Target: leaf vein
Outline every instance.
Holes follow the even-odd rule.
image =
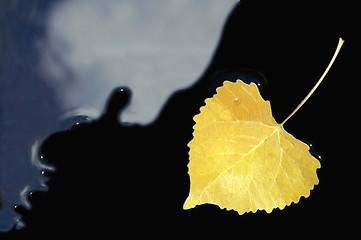
[[[211,182],[204,188],[200,194],[200,198],[201,200],[202,196],[207,189],[212,185],[224,174],[229,170],[231,169],[244,158],[255,151],[258,147],[262,144],[271,136],[272,136],[277,130],[278,132],[280,127],[275,127],[275,129],[266,137],[258,144],[254,147],[247,153],[244,155],[238,160],[233,164],[223,171]]]

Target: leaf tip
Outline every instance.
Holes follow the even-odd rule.
[[[185,201],[183,205],[183,210],[187,210],[195,207],[197,204],[195,204],[193,200],[190,198],[192,198],[190,194]]]

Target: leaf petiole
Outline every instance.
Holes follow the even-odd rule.
[[[296,112],[297,112],[310,97],[321,83],[324,78],[327,74],[329,70],[333,64],[344,42],[345,41],[341,38],[339,38],[339,41],[335,52],[329,64],[324,72],[318,81],[315,85],[307,95],[296,108],[281,124],[282,127]]]

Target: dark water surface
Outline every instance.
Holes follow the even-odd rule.
[[[20,205],[16,210],[26,227],[19,230],[14,229],[0,237],[23,236],[70,236],[76,234],[99,234],[112,236],[124,234],[166,236],[170,234],[189,237],[192,233],[202,237],[219,233],[240,236],[275,236],[282,237],[290,233],[307,236],[322,236],[326,232],[353,234],[356,222],[351,216],[358,216],[356,195],[358,185],[356,168],[357,154],[348,149],[357,146],[346,139],[358,131],[349,113],[357,108],[359,100],[350,87],[355,78],[354,64],[354,45],[358,43],[353,34],[354,21],[351,7],[327,1],[307,3],[260,1],[255,0],[239,3],[227,21],[220,43],[207,69],[197,83],[190,88],[176,92],[167,102],[157,119],[150,125],[118,124],[118,113],[123,114],[126,105],[133,96],[133,90],[120,85],[108,98],[108,102],[99,120],[77,124],[71,129],[53,134],[38,146],[36,153],[42,155],[45,166],[52,166],[56,171],[44,170],[45,177],[40,175],[49,190],[45,192],[36,191],[29,196],[30,209]],[[221,86],[224,80],[234,81],[239,78],[260,83],[262,96],[271,102],[272,112],[277,122],[282,122],[299,103],[314,85],[328,64],[335,50],[339,36],[345,40],[345,45],[326,79],[300,111],[287,122],[285,129],[297,138],[312,144],[311,153],[322,156],[321,169],[317,171],[320,181],[307,199],[302,198],[298,204],[292,204],[283,210],[276,209],[270,214],[261,211],[240,216],[234,211],[221,210],[216,206],[206,204],[187,211],[181,209],[189,191],[189,178],[187,174],[188,150],[187,144],[192,138],[193,116],[199,113],[200,106],[204,105],[204,99],[213,95],[217,86]],[[38,125],[51,124],[50,118],[45,121],[30,109],[27,116],[39,119]],[[11,190],[13,183],[0,182],[0,193],[4,200],[5,187]],[[18,119],[14,108],[14,124],[21,126],[27,122],[24,118]],[[1,149],[11,150],[10,145],[5,145],[0,134]],[[19,88],[17,98],[21,98],[26,88]],[[42,94],[47,94],[46,87],[39,84]],[[0,166],[0,177],[6,173],[4,166]],[[27,178],[19,172],[14,179]],[[345,115],[348,120],[341,129],[336,127],[345,122]],[[42,108],[49,108],[49,103],[43,102]],[[1,110],[11,103],[1,103]],[[30,71],[27,75],[31,78],[35,74]],[[24,53],[20,49],[16,54],[20,56]],[[59,111],[55,106],[48,111]],[[41,173],[42,166],[34,172]],[[32,100],[22,99],[30,104]]]
[[[168,1],[161,0],[145,1],[115,1],[111,0],[97,1],[42,1],[38,0],[22,1],[5,0],[0,2],[0,114],[0,192],[1,198],[0,221],[0,231],[7,231],[14,226],[18,229],[25,226],[14,210],[14,206],[32,208],[27,196],[34,191],[47,191],[47,178],[43,176],[44,172],[55,171],[54,167],[44,162],[39,150],[43,140],[51,134],[68,128],[75,124],[99,118],[105,111],[106,102],[114,88],[124,85],[132,89],[132,98],[122,116],[123,125],[127,122],[149,124],[154,120],[167,99],[175,90],[185,88],[197,80],[207,66],[216,47],[226,18],[237,3],[237,0],[226,0],[221,3],[215,0],[207,1],[198,0]],[[209,11],[208,16],[201,16],[198,11]]]

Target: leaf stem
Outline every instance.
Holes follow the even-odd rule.
[[[345,41],[341,38],[339,38],[339,41],[335,52],[329,64],[324,72],[318,81],[315,85],[307,95],[296,108],[281,124],[282,127],[296,112],[297,112],[310,97],[321,83],[324,78],[333,64],[344,42]]]

